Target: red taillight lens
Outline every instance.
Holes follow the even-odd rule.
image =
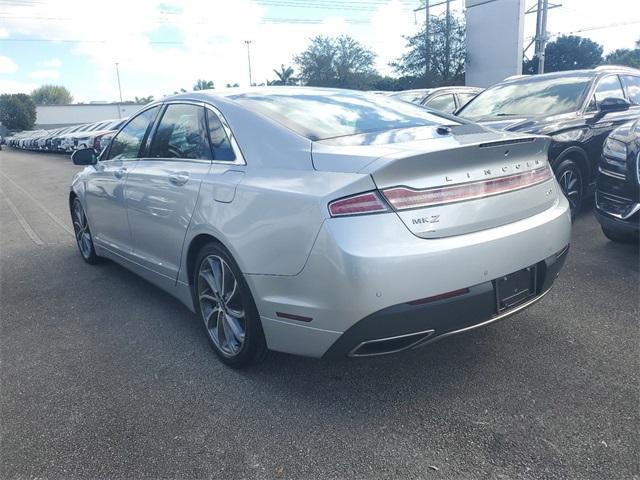
[[[422,190],[417,190],[407,187],[396,187],[384,190],[383,193],[388,202],[397,210],[432,206],[476,199],[509,192],[541,183],[551,178],[551,170],[547,166],[530,171],[493,179]]]
[[[376,192],[368,192],[339,199],[334,201],[329,204],[329,211],[332,217],[367,214],[389,211],[389,208]]]

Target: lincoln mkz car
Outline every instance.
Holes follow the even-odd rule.
[[[461,117],[493,127],[519,133],[549,135],[552,139],[549,151],[549,159],[564,193],[569,200],[573,216],[578,212],[585,198],[591,198],[595,189],[599,161],[605,139],[614,128],[640,116],[640,71],[632,68],[609,66],[605,66],[590,70],[579,70],[510,78],[485,90],[456,113]]]
[[[549,291],[564,262],[570,240],[570,209],[547,163],[548,137],[494,131],[469,122],[440,116],[418,106],[383,96],[342,90],[276,87],[272,88],[182,94],[145,107],[124,125],[97,159],[93,149],[76,150],[73,163],[87,166],[72,179],[69,203],[79,249],[85,261],[93,265],[103,256],[122,264],[178,298],[199,316],[215,353],[227,364],[238,368],[260,359],[267,349],[315,357],[357,357],[386,354],[412,348],[503,319],[538,301]]]

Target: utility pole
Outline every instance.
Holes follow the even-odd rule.
[[[546,47],[549,37],[547,30],[547,24],[548,10],[562,6],[562,4],[554,4],[550,5],[548,0],[537,0],[537,5],[527,10],[524,14],[528,14],[536,12],[536,33],[534,39],[525,49],[525,53],[532,44],[535,44],[535,49],[534,54],[538,59],[538,63],[537,74],[544,73],[545,61],[545,53]]]
[[[542,0],[542,13],[538,12],[538,14],[542,17],[540,22],[541,26],[540,37],[540,47],[538,59],[538,74],[544,73],[545,55],[546,45],[548,40],[547,23],[548,0]]]
[[[249,40],[245,40],[245,44],[247,45],[248,65],[249,81],[249,86],[252,86],[253,84],[252,80],[251,65],[250,47],[251,41]]]
[[[119,69],[119,64],[120,63],[116,62],[115,63],[117,78],[119,92],[119,96],[120,102],[118,105],[118,113],[120,119],[121,117],[121,105],[123,101],[122,98],[121,84],[120,80]]]
[[[448,77],[450,72],[450,40],[451,32],[450,9],[450,0],[446,0],[446,26],[445,49],[445,66],[444,71],[446,76]]]

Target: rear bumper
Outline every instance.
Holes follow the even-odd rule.
[[[551,208],[531,217],[501,226],[468,234],[436,239],[422,239],[412,234],[395,214],[385,214],[329,219],[323,225],[302,271],[295,276],[246,275],[260,314],[268,347],[273,350],[321,358],[332,348],[344,355],[354,343],[343,340],[348,347],[333,347],[339,339],[353,328],[369,330],[355,325],[370,317],[388,318],[383,329],[367,339],[419,331],[424,325],[424,316],[419,309],[406,308],[406,303],[469,287],[471,294],[460,303],[450,300],[438,305],[443,309],[438,322],[426,326],[426,330],[437,327],[438,335],[491,319],[496,312],[492,280],[542,262],[545,276],[538,284],[538,294],[542,294],[548,287],[545,282],[553,280],[554,276],[546,274],[548,260],[569,245],[571,224],[567,199],[561,195]],[[402,316],[409,315],[406,325],[397,329],[397,312]],[[481,315],[468,317],[466,311],[478,309],[482,305]],[[370,325],[385,324],[385,320],[373,320]],[[354,335],[355,340],[362,341],[363,335]]]
[[[453,298],[438,300],[422,305],[413,305],[406,303],[386,308],[361,320],[345,332],[331,347],[325,354],[324,358],[338,358],[347,356],[358,357],[389,354],[426,345],[443,338],[485,326],[511,316],[531,306],[547,294],[565,262],[569,246],[537,264],[538,281],[536,295],[527,301],[501,313],[497,314],[496,295],[493,282],[489,281],[468,288],[469,292]]]

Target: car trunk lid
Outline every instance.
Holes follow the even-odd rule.
[[[397,152],[380,158],[365,167],[387,200],[411,232],[423,238],[437,238],[468,233],[491,228],[524,219],[550,208],[556,200],[555,186],[547,160],[548,139],[541,137],[521,137],[505,139],[464,142],[450,148],[425,153],[418,150],[410,152]]]

